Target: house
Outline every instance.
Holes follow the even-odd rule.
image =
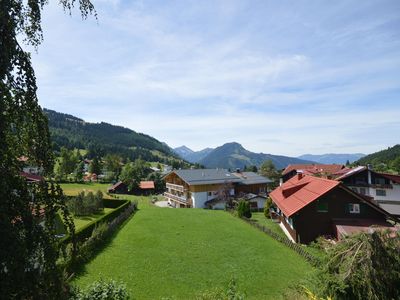
[[[271,182],[268,178],[263,177],[252,172],[232,173],[224,169],[187,169],[183,170],[175,170],[163,177],[166,183],[167,192],[163,194],[172,207],[178,207],[209,208],[220,209],[225,207],[226,201],[222,198],[230,197],[234,197],[247,191],[254,191],[258,194],[261,191],[265,193],[267,184]],[[221,197],[222,193],[226,197]]]
[[[360,166],[347,171],[335,179],[339,181],[356,192],[372,197],[378,205],[390,213],[394,215],[400,216],[400,175],[396,175],[376,172],[369,166]]]
[[[127,194],[128,192],[128,188],[126,184],[121,181],[120,181],[116,183],[109,188],[107,189],[108,193],[123,194]]]
[[[41,176],[36,174],[32,174],[25,172],[20,172],[20,175],[26,179],[26,182],[31,183],[37,183],[42,181],[45,179]]]
[[[255,194],[249,193],[242,197],[244,200],[249,202],[250,204],[250,209],[253,211],[260,211],[264,209],[265,203],[267,199],[267,196],[265,195],[259,194]]]
[[[331,179],[336,176],[337,173],[343,170],[350,170],[343,165],[333,164],[290,164],[282,171],[281,182],[282,184],[300,172],[307,175],[312,175],[321,177],[325,177]]]
[[[154,181],[141,181],[139,185],[139,187],[138,192],[142,195],[149,195],[154,193],[155,187]]]
[[[21,163],[22,171],[25,173],[36,175],[39,175],[43,173],[43,168],[37,166],[35,163],[29,162],[29,158],[25,156],[22,156],[18,158],[18,161]]]
[[[109,188],[107,189],[108,193],[122,194],[126,194],[130,193],[142,195],[149,195],[153,193],[154,193],[155,187],[154,181],[141,181],[138,187],[133,191],[129,191],[128,185],[124,183],[121,181],[119,181]]]
[[[233,174],[241,179],[241,180],[235,187],[235,193],[238,194],[242,193],[245,194],[250,193],[258,195],[259,194],[263,194],[265,195],[267,191],[266,188],[267,188],[267,184],[272,183],[272,180],[271,180],[256,173],[252,172],[242,172],[239,170],[238,170]]]
[[[274,190],[269,195],[276,207],[273,214],[280,223],[281,227],[286,234],[293,242],[306,243],[310,243],[320,236],[327,236],[339,239],[344,235],[362,231],[372,231],[375,227],[384,228],[393,228],[392,224],[388,222],[388,219],[398,221],[395,217],[366,197],[355,192],[339,181],[307,175],[299,173]]]

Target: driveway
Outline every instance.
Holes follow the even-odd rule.
[[[156,206],[161,207],[171,207],[168,205],[168,201],[158,201],[154,203]]]

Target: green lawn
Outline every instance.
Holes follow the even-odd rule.
[[[83,216],[79,217],[75,216],[74,218],[75,228],[77,230],[98,218],[99,218],[110,212],[114,210],[115,209],[109,208],[104,208],[104,211],[101,213],[93,214],[89,216]]]
[[[283,232],[278,223],[273,222],[271,219],[265,217],[263,212],[254,212],[251,219],[255,220],[261,225],[262,225],[276,233],[284,237],[286,237],[285,233]],[[322,259],[325,255],[324,251],[320,249],[310,245],[303,245],[299,244],[303,247],[304,247],[306,251],[318,258]]]
[[[263,212],[252,212],[252,216],[251,219],[257,221],[257,223],[263,226],[264,226],[274,232],[284,237],[286,237],[285,233],[283,232],[278,223],[273,222],[271,219],[265,217]]]
[[[111,184],[107,183],[95,183],[89,182],[91,183],[66,183],[60,184],[60,185],[63,190],[65,195],[72,196],[77,195],[79,192],[84,191],[88,192],[90,191],[95,192],[99,189],[104,195],[106,199],[107,197],[107,188],[111,186]]]
[[[83,287],[100,278],[112,278],[124,281],[135,299],[160,299],[167,296],[173,299],[192,299],[200,292],[219,286],[225,286],[232,275],[237,278],[239,289],[246,292],[249,299],[279,299],[285,291],[313,271],[313,268],[294,252],[253,227],[223,211],[216,211],[196,209],[181,209],[159,208],[149,205],[149,198],[137,197],[139,201],[139,210],[97,257],[85,266],[83,273],[73,282]]]

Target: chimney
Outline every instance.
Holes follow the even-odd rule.
[[[367,164],[367,169],[369,170],[373,170],[373,168],[372,164]]]
[[[303,173],[302,172],[298,172],[297,175],[297,179],[300,180],[303,178]]]

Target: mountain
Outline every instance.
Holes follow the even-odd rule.
[[[178,159],[177,155],[165,144],[148,135],[136,132],[130,129],[102,122],[100,123],[90,123],[71,115],[57,112],[52,110],[44,109],[43,112],[47,115],[50,132],[55,151],[59,151],[62,146],[71,149],[77,148],[80,149],[87,149],[89,157],[98,156],[103,156],[107,154],[117,154],[123,157],[133,160],[140,157],[148,161],[159,161],[168,163],[171,160]]]
[[[194,151],[184,145],[183,146],[175,148],[173,150],[175,153],[184,159],[186,159],[187,156],[193,153],[194,153]]]
[[[245,166],[256,165],[258,168],[265,160],[271,160],[277,169],[282,169],[291,164],[310,164],[314,162],[291,157],[260,153],[256,153],[246,150],[241,144],[234,142],[225,144],[213,150],[205,157],[198,162],[208,168],[224,168],[231,169],[242,168]]]
[[[308,160],[323,164],[344,164],[348,161],[351,163],[358,160],[366,155],[361,153],[347,154],[340,154],[328,153],[330,154],[326,154],[318,155],[308,154],[302,155],[297,158],[301,159]]]
[[[382,164],[389,166],[394,162],[394,160],[399,158],[400,156],[400,144],[388,148],[368,155],[356,161],[356,164],[361,165],[371,164],[375,166]]]
[[[215,149],[209,148],[205,148],[205,149],[198,151],[194,152],[186,157],[186,160],[192,163],[197,163],[204,158]]]
[[[214,149],[210,148],[206,148],[202,150],[198,151],[194,151],[189,148],[185,146],[180,146],[182,147],[174,148],[173,150],[174,152],[187,161],[193,163],[197,163],[206,156]]]

